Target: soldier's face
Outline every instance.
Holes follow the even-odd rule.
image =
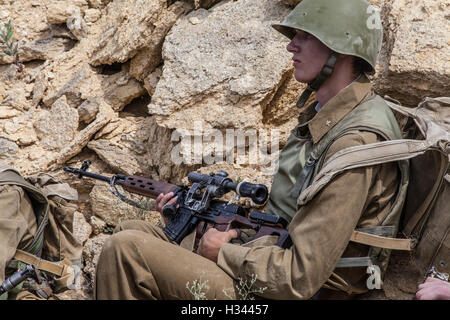
[[[310,34],[303,31],[297,30],[296,35],[287,46],[287,50],[293,54],[294,76],[297,81],[307,83],[313,80],[317,77],[332,51],[319,40]]]

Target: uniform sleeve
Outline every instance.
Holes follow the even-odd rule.
[[[293,243],[292,247],[288,249],[283,249],[276,246],[257,246],[251,247],[239,246],[227,243],[223,245],[219,253],[218,265],[234,278],[250,279],[253,275],[258,276],[253,288],[266,288],[260,296],[270,299],[309,299],[327,281],[347,246],[352,233],[369,201],[368,196],[373,179],[376,175],[377,166],[349,170],[338,176],[333,180],[307,204],[300,208],[288,227]],[[343,148],[377,141],[374,134],[365,135],[365,133],[354,132],[346,135],[335,142],[327,153],[327,158]]]

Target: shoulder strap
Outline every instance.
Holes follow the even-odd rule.
[[[331,157],[314,178],[311,184],[299,197],[298,204],[302,205],[306,203],[310,200],[337,175],[346,170],[385,163],[410,159],[427,151],[432,146],[426,141],[401,139],[403,140],[392,140],[358,146],[349,147],[338,152]]]

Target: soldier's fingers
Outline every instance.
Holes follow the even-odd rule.
[[[171,205],[175,203],[178,197],[175,197],[171,199],[171,200],[166,203],[166,205]]]
[[[168,201],[172,198],[174,194],[171,191],[170,193],[163,195],[161,199],[159,200],[158,204],[160,207],[164,207]]]
[[[437,298],[438,296],[436,290],[432,287],[427,287],[420,290],[416,293],[416,297],[420,300],[432,300]]]
[[[230,240],[238,237],[239,235],[239,230],[237,229],[231,229],[227,231],[228,239],[227,241],[231,241]]]
[[[425,283],[441,283],[438,281],[443,281],[441,280],[436,278],[428,277],[427,278],[425,281]]]
[[[174,193],[172,192],[168,192],[170,193],[165,194],[163,198],[165,201],[166,202],[174,196]]]
[[[172,193],[166,194],[160,193],[162,194],[159,194],[156,200],[156,209],[157,211],[161,211],[162,209],[166,204],[169,198],[170,199],[172,197],[173,193],[170,195]]]

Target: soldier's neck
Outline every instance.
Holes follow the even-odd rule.
[[[356,77],[355,76],[351,68],[343,68],[344,66],[337,63],[334,71],[330,78],[326,80],[316,93],[316,100],[323,106],[331,99],[335,96],[342,90],[354,81]]]

